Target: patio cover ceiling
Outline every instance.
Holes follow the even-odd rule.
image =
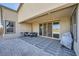
[[[72,7],[65,8],[55,12],[47,13],[41,16],[39,16],[35,18],[30,19],[30,20],[24,22],[30,23],[35,22],[42,23],[46,22],[53,21],[53,19],[57,19],[61,17],[68,16],[70,17],[72,14],[76,6],[70,6]]]
[[[47,4],[41,3],[27,3],[29,4],[26,3],[22,5],[18,12],[19,16],[18,14],[18,20],[19,18],[18,22],[21,23],[26,21],[31,20],[35,18],[37,18],[41,16],[46,14],[50,14],[50,13],[61,9],[66,8],[75,4],[77,3],[45,3]]]

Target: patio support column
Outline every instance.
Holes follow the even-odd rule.
[[[77,41],[79,44],[79,3],[78,5],[78,10],[77,14],[78,12],[77,17]]]
[[[77,17],[77,37],[78,49],[79,47],[79,3],[78,6],[78,10],[77,14],[78,12]],[[78,51],[79,53],[79,48]]]
[[[79,3],[77,6],[77,12],[76,10],[77,15],[76,13],[77,23],[77,42],[74,42],[74,48],[76,55],[79,55]]]

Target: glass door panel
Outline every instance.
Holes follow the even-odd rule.
[[[42,35],[43,29],[43,28],[42,24],[39,24],[39,35]]]
[[[43,35],[46,36],[46,24],[43,24]]]
[[[48,23],[48,37],[52,37],[52,23]]]
[[[52,30],[53,38],[59,38],[60,32],[60,22],[58,21],[54,21],[52,25]]]

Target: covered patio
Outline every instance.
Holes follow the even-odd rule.
[[[50,55],[55,56],[74,56],[76,55],[73,48],[73,50],[71,50],[61,45],[60,42],[62,40],[61,38],[63,34],[69,32],[71,33],[73,37],[73,40],[75,43],[76,39],[76,24],[78,24],[74,21],[76,21],[75,17],[76,19],[76,5],[72,6],[70,6],[66,8],[65,6],[65,8],[61,8],[56,10],[50,10],[41,14],[36,15],[27,19],[26,17],[25,19],[26,16],[22,18],[20,18],[20,16],[22,17],[22,14],[27,15],[23,13],[25,13],[23,10],[22,12],[24,12],[19,16],[19,21],[20,19],[24,21],[19,22],[18,20],[18,24],[16,28],[17,28],[16,31],[16,35],[20,35],[18,37],[20,38],[10,38],[10,40],[7,36],[8,39],[4,38],[1,38],[0,43],[0,55],[6,56],[7,54],[8,56],[12,55],[12,56],[16,55],[20,56],[18,55],[25,56],[52,56]],[[34,32],[38,33],[38,37],[19,37],[21,34],[21,32],[25,33],[26,32],[30,32],[28,33]],[[25,8],[24,10],[27,12]],[[74,48],[74,44],[73,42],[73,46]],[[19,12],[20,13],[21,13],[21,11]],[[15,35],[10,35],[13,36]]]
[[[52,11],[52,10],[39,15],[25,20],[26,21],[20,22],[20,26],[21,24],[23,28],[22,31],[23,32],[37,32],[38,34],[38,36],[49,37],[54,39],[61,40],[62,33],[63,34],[67,32],[71,32],[72,28],[72,24],[74,23],[70,22],[73,20],[71,18],[74,11],[76,7],[77,6],[72,6],[65,8],[57,10],[58,11]]]

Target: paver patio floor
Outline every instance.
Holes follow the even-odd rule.
[[[23,38],[9,39],[0,39],[0,56],[75,56],[75,54],[73,50],[70,50],[66,48],[61,46],[60,42],[57,40],[47,38],[41,37],[23,37]]]
[[[46,52],[41,49],[38,48],[33,45],[30,44],[20,39],[8,39],[10,40],[6,39],[8,40],[4,39],[2,40],[0,40],[0,56],[51,56],[52,54]]]
[[[31,37],[33,38],[29,37],[26,37],[21,39],[29,43],[30,44],[31,44],[43,50],[44,50],[44,51],[56,56],[75,56],[75,52],[72,50],[70,50],[62,46],[61,45],[59,40],[49,39],[51,38],[38,37]]]

